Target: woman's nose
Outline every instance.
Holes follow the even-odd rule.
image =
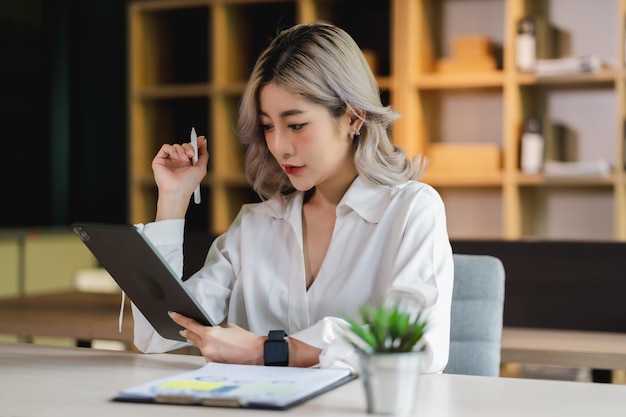
[[[277,129],[273,133],[272,139],[274,151],[274,155],[279,156],[283,159],[287,159],[289,156],[293,155],[294,150],[291,142],[286,132],[282,132]]]

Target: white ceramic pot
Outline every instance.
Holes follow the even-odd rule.
[[[416,395],[421,372],[422,351],[403,353],[393,353],[359,354],[360,366],[360,376],[364,385],[367,402],[367,412],[371,414],[379,414],[399,416],[411,414],[414,408]]]

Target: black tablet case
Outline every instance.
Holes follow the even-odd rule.
[[[213,325],[207,314],[183,285],[181,280],[176,275],[147,238],[134,225],[106,224],[77,222],[72,224],[73,231],[89,249],[99,262],[108,272],[160,335],[168,339],[186,341],[179,333],[182,328],[169,317],[168,311],[174,311],[194,319],[204,325]]]

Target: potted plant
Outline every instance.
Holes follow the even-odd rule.
[[[405,415],[412,411],[414,404],[414,398],[421,370],[421,360],[423,353],[423,345],[421,341],[427,326],[427,320],[423,318],[421,313],[415,314],[402,310],[400,304],[389,307],[382,304],[376,307],[367,304],[360,308],[360,320],[347,317],[348,327],[345,337],[357,350],[359,357],[360,374],[364,385],[367,401],[367,412],[373,414]]]

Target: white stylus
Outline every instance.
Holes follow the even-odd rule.
[[[194,155],[192,159],[194,165],[197,163],[198,159],[198,154],[197,135],[194,127],[192,127],[191,134],[190,133],[191,143],[194,150]],[[194,191],[194,200],[195,204],[200,204],[201,200],[200,185],[198,185],[196,189]]]

